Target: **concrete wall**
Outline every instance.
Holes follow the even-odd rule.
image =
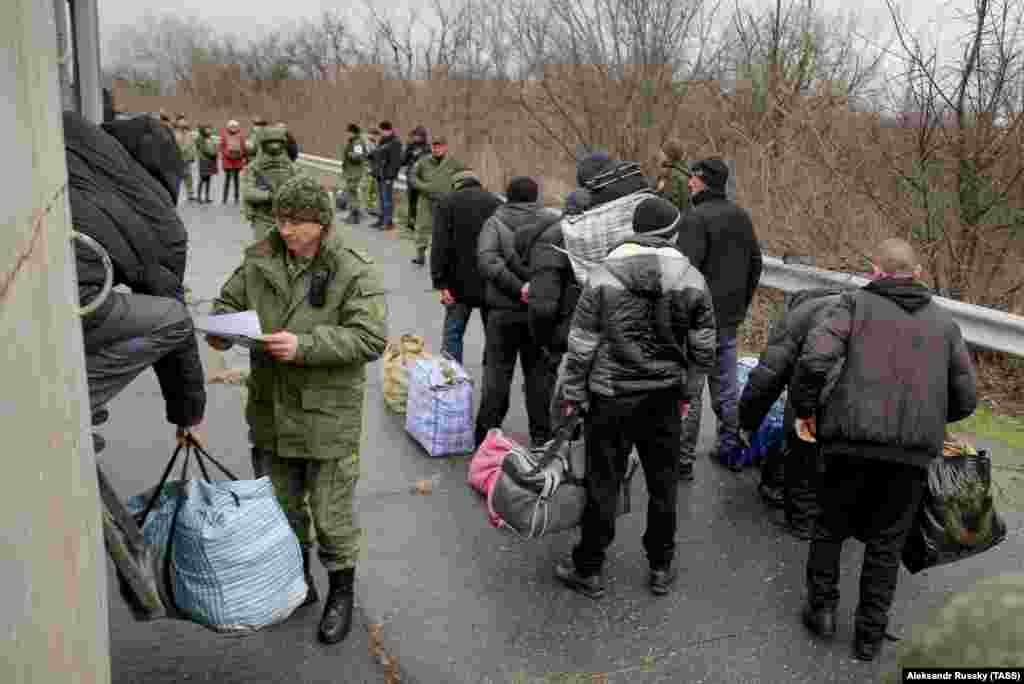
[[[6,684],[106,683],[110,678],[105,554],[102,545],[94,456],[86,427],[88,412],[80,325],[77,319],[66,195],[66,174],[59,103],[54,3],[35,0],[5,0],[0,33],[0,125],[14,143],[7,153],[4,171],[3,229],[0,233],[0,374],[0,432],[2,436],[3,474],[0,478],[0,680]]]

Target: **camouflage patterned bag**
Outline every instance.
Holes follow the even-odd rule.
[[[902,556],[903,563],[910,573],[964,559],[981,553],[998,545],[1007,537],[1007,526],[995,509],[991,488],[991,461],[985,451],[975,451],[972,447],[961,445],[951,448],[947,446],[942,457],[934,459],[928,469],[928,481],[924,499],[915,524],[908,537]]]

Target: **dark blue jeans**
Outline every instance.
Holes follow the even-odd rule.
[[[718,448],[722,456],[722,463],[730,463],[733,455],[740,447],[739,443],[738,394],[736,334],[736,327],[717,330],[717,364],[714,372],[706,377],[714,411],[718,420]],[[680,460],[692,462],[695,458],[695,453],[700,427],[702,408],[703,380],[700,391],[691,401],[688,417],[684,419],[680,444]]]
[[[717,330],[717,363],[716,372],[708,376],[708,385],[714,411],[718,420],[718,448],[722,456],[730,455],[740,448],[739,439],[737,357],[737,329],[733,327]]]
[[[442,351],[453,357],[459,364],[463,366],[463,340],[473,308],[478,308],[485,331],[487,323],[487,309],[483,307],[476,307],[470,304],[459,302],[446,306],[443,330]]]
[[[378,179],[378,190],[381,215],[380,220],[382,224],[389,225],[393,222],[394,198],[393,192],[394,188],[394,180],[390,180]]]

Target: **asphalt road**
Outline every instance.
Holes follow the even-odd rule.
[[[552,564],[572,547],[576,532],[524,543],[488,526],[484,503],[465,484],[465,460],[432,460],[405,434],[401,420],[387,411],[381,395],[379,362],[369,368],[358,510],[367,543],[357,571],[357,621],[351,637],[341,645],[325,648],[314,641],[320,606],[302,609],[283,625],[246,637],[224,637],[185,622],[136,623],[117,594],[116,583],[109,582],[112,662],[115,683],[214,682],[384,682],[386,669],[370,653],[366,626],[383,624],[385,651],[400,664],[401,681],[429,684],[595,682],[873,682],[894,664],[896,647],[887,646],[878,664],[854,662],[850,650],[861,544],[851,542],[844,556],[839,635],[833,643],[810,639],[799,623],[806,544],[782,534],[756,496],[756,473],[733,474],[701,458],[695,483],[681,485],[677,560],[682,571],[675,593],[656,599],[646,589],[647,564],[640,544],[646,503],[641,476],[634,480],[634,513],[621,518],[607,567],[609,592],[596,602],[564,590],[552,577]],[[148,371],[111,404],[111,421],[101,429],[109,444],[100,458],[117,490],[126,497],[155,484],[171,450],[172,438],[155,377]],[[377,259],[389,290],[390,334],[421,333],[438,350],[443,312],[425,269],[411,266],[412,245],[364,226],[337,226]],[[1022,563],[1022,517],[1008,514],[1012,536],[1002,547],[975,559],[900,579],[891,630],[906,634],[947,596],[986,576],[1020,570]],[[200,313],[238,263],[250,233],[234,205],[182,206],[192,243],[188,280]],[[250,473],[242,388],[210,384],[207,417],[211,451],[237,470]],[[466,370],[479,379],[484,331],[474,317],[466,338]],[[519,378],[505,428],[514,434],[527,432]],[[204,351],[207,369],[247,364],[245,353]],[[412,483],[429,477],[436,484],[430,496],[410,494]],[[700,449],[709,449],[714,419],[706,416]],[[322,594],[326,587],[326,573],[317,571]]]

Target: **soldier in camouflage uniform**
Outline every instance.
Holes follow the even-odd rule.
[[[352,123],[347,127],[350,137],[342,153],[342,171],[349,203],[350,213],[345,222],[353,225],[358,224],[361,218],[359,201],[360,187],[367,172],[367,164],[369,145],[358,124]]]
[[[378,191],[375,170],[373,166],[373,154],[377,147],[380,137],[380,132],[378,128],[374,128],[369,131],[368,140],[367,172],[364,178],[365,189],[364,194],[366,201],[367,212],[374,215],[379,215],[378,202]]]
[[[664,143],[659,153],[660,170],[656,188],[657,192],[665,199],[669,201],[682,213],[691,208],[690,195],[688,184],[690,173],[687,163],[684,159],[684,150],[682,145],[678,140],[670,139]]]
[[[418,192],[418,200],[416,230],[416,256],[411,262],[417,265],[424,265],[433,230],[433,217],[434,203],[443,195],[452,190],[453,178],[456,173],[466,170],[466,165],[448,156],[448,146],[446,138],[442,136],[434,139],[431,148],[431,154],[422,158],[416,163],[408,177],[409,186]]]
[[[926,623],[914,628],[912,638],[901,647],[898,662],[900,670],[911,668],[1019,668],[1024,666],[1024,574],[1009,574],[983,580],[967,592],[956,594]],[[901,680],[901,670],[888,675],[884,680],[888,684],[898,684]]]
[[[285,182],[274,194],[273,211],[279,228],[245,250],[244,261],[227,281],[214,305],[214,314],[256,310],[265,335],[263,348],[252,350],[247,411],[255,474],[268,472],[279,500],[302,546],[308,586],[307,605],[319,600],[310,570],[310,549],[313,541],[310,517],[319,543],[319,558],[328,571],[330,586],[318,632],[323,643],[336,643],[347,637],[351,624],[355,567],[361,535],[354,519],[353,499],[360,470],[360,447],[367,364],[381,357],[387,338],[386,303],[380,276],[369,255],[348,245],[333,228],[334,204],[318,182],[302,174]],[[209,344],[222,351],[231,345],[227,340],[208,336]]]
[[[286,149],[287,139],[284,129],[267,127],[260,135],[260,151],[256,159],[248,165],[242,186],[243,201],[248,208],[255,240],[259,241],[275,230],[277,225],[272,212],[273,207],[272,203],[274,192],[297,173],[297,169],[288,157]]]

